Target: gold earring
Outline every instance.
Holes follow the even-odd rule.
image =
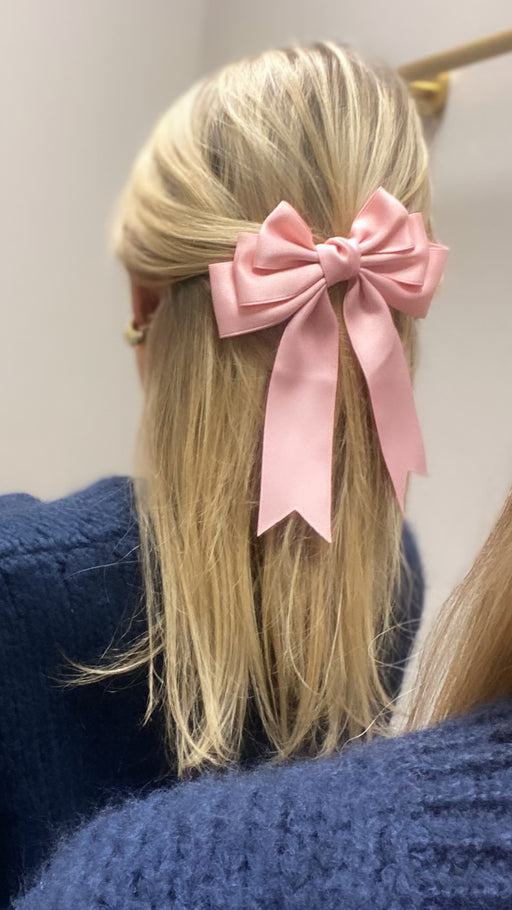
[[[134,347],[145,342],[147,333],[149,326],[136,327],[133,315],[128,322],[124,330],[124,338],[129,345]]]

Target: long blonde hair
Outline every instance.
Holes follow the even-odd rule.
[[[512,490],[500,515],[488,538],[469,572],[441,609],[422,651],[414,693],[409,709],[407,728],[414,729],[425,727],[453,716],[462,715],[475,706],[512,693]]]
[[[209,264],[232,258],[239,231],[257,231],[267,214],[285,198],[311,226],[316,242],[347,233],[357,212],[377,187],[383,186],[412,211],[422,212],[429,233],[430,188],[427,153],[417,112],[404,83],[390,68],[365,64],[354,52],[328,42],[312,46],[272,51],[226,68],[193,88],[165,113],[136,162],[121,202],[115,233],[116,251],[136,283],[159,290],[160,302],[149,331],[139,480],[135,481],[149,634],[136,654],[126,655],[117,668],[147,664],[149,675],[148,717],[159,704],[166,718],[168,740],[181,770],[232,761],[239,755],[247,712],[255,708],[278,758],[300,751],[323,755],[369,727],[388,701],[379,670],[393,634],[392,609],[399,581],[402,519],[379,447],[364,379],[347,337],[341,316],[345,284],[331,288],[330,297],[339,320],[340,363],[334,450],[333,542],[329,546],[295,514],[257,539],[256,528],[262,429],[267,386],[281,331],[274,329],[243,337],[218,340],[207,273]],[[409,316],[393,315],[412,371],[415,351],[415,323]]]

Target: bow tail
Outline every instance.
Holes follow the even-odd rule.
[[[349,337],[366,379],[381,448],[401,509],[404,510],[408,472],[426,475],[426,462],[423,440],[414,401],[412,384],[400,337],[395,327],[390,310],[378,290],[361,274],[358,281],[347,292],[344,303],[344,317]]]
[[[331,489],[334,418],[338,363],[338,324],[327,291],[325,287],[288,321],[281,338],[270,381],[267,400],[264,430],[258,536],[295,510],[325,539],[331,541]]]

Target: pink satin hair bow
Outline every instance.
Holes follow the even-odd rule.
[[[315,246],[310,228],[289,203],[281,202],[267,217],[258,233],[239,233],[233,261],[209,266],[213,304],[221,338],[257,331],[288,320],[278,347],[268,392],[264,430],[258,535],[295,510],[326,540],[331,541],[331,487],[334,416],[338,368],[338,324],[327,289],[338,282],[349,281],[343,304],[344,323],[367,383],[382,452],[400,505],[403,510],[408,471],[424,474],[426,469],[423,441],[414,402],[410,374],[389,306],[416,317],[425,317],[443,269],[448,248],[428,241],[421,213],[409,214],[403,205],[383,188],[376,190],[354,220],[348,238],[334,237]]]

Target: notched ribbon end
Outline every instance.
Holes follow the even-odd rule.
[[[292,508],[276,517],[271,518],[267,517],[265,518],[260,515],[258,520],[257,535],[259,537],[278,523],[294,514],[298,514],[306,523],[328,543],[332,543],[332,537],[330,525],[330,521],[328,521],[327,526],[322,522],[307,516],[300,510],[296,508]]]
[[[428,472],[424,458],[423,461],[416,466],[410,467],[404,472],[403,476],[399,477],[390,472],[396,497],[402,513],[405,513],[405,499],[407,491],[409,475],[414,473],[419,476],[428,477]]]

